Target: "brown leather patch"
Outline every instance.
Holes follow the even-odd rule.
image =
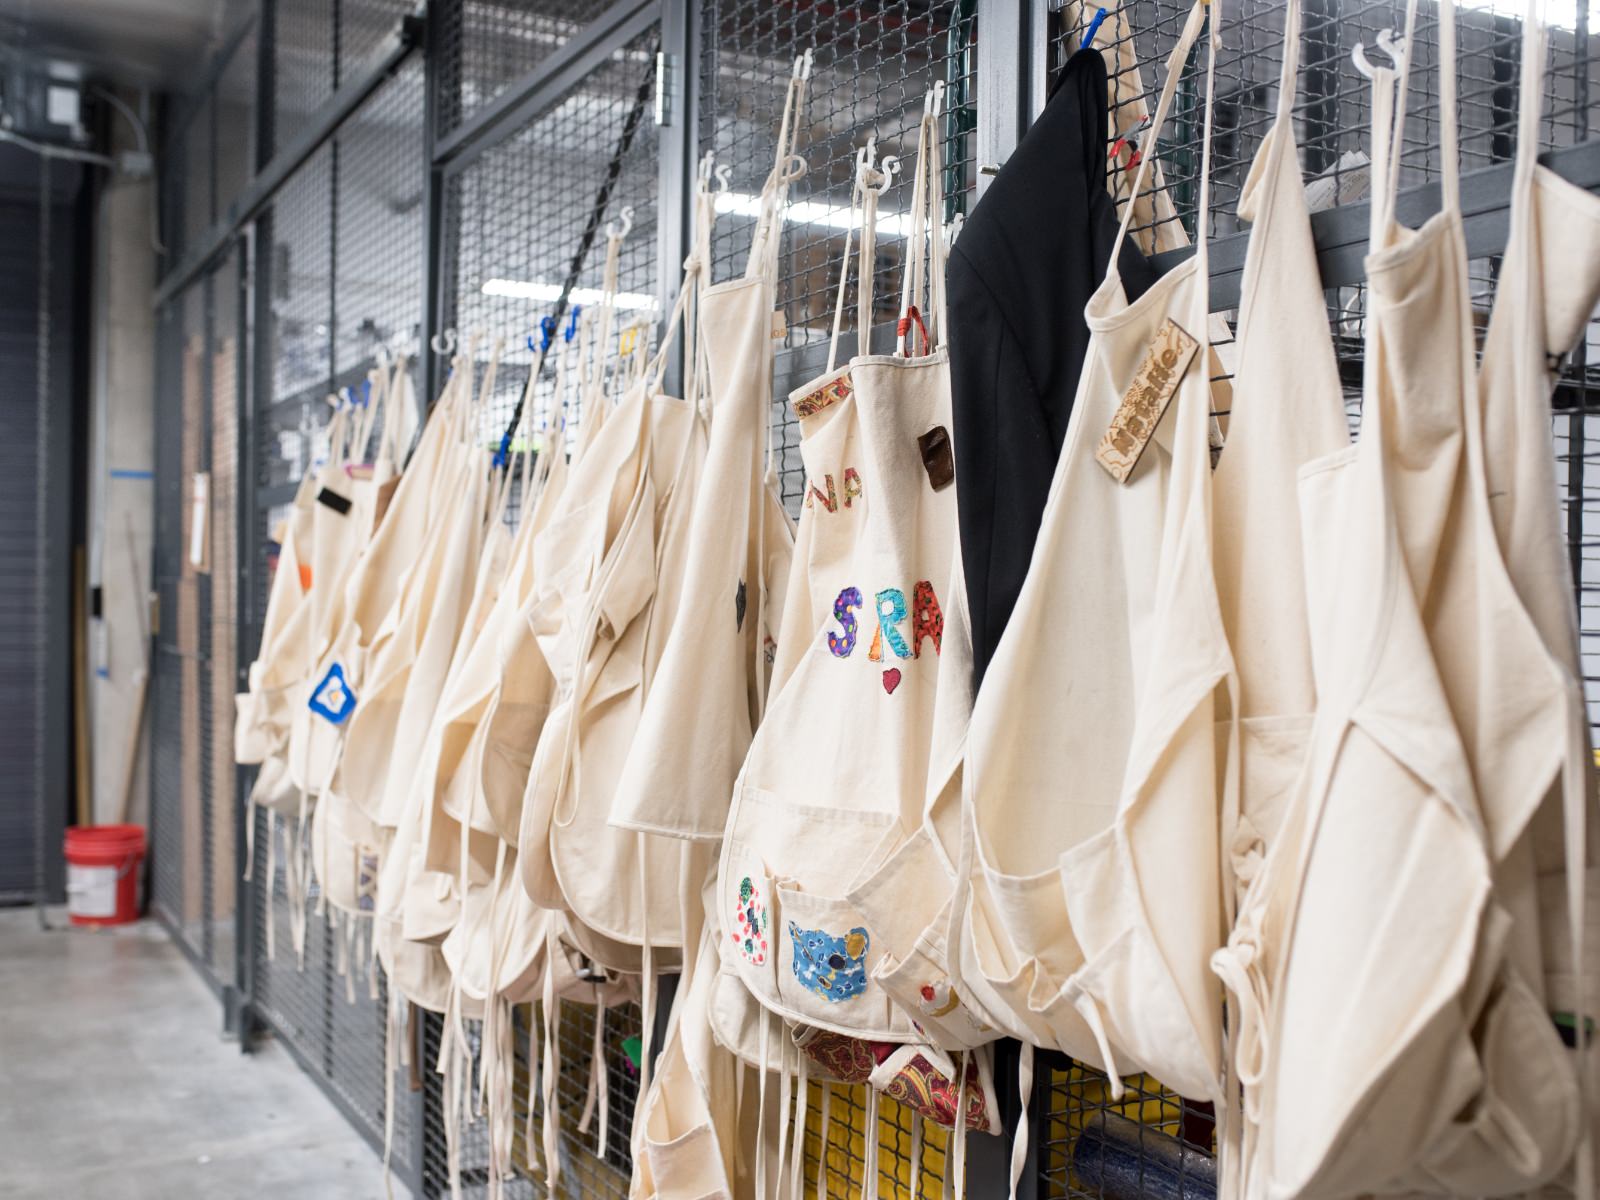
[[[1111,423],[1097,448],[1095,458],[1118,483],[1125,483],[1135,468],[1196,353],[1199,343],[1171,319],[1167,317],[1150,344],[1123,396]]]
[[[931,487],[937,492],[952,483],[955,475],[952,447],[947,429],[941,425],[932,428],[918,438],[918,445]]]

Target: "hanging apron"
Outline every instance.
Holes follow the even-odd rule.
[[[1553,1178],[1571,1159],[1580,1130],[1582,1101],[1576,1077],[1547,1011],[1569,1022],[1576,1002],[1573,967],[1580,962],[1594,830],[1588,816],[1592,762],[1572,621],[1565,549],[1560,541],[1548,430],[1549,383],[1542,361],[1543,331],[1534,332],[1545,308],[1534,259],[1526,253],[1528,206],[1538,202],[1533,181],[1546,46],[1539,6],[1531,5],[1524,24],[1515,205],[1522,208],[1500,273],[1493,324],[1481,371],[1474,381],[1472,317],[1464,286],[1460,288],[1458,339],[1466,386],[1455,400],[1459,418],[1417,424],[1434,438],[1413,438],[1401,447],[1409,464],[1427,463],[1443,429],[1461,435],[1449,529],[1435,562],[1424,619],[1473,772],[1494,860],[1495,902],[1485,923],[1469,994],[1487,994],[1480,1009],[1467,1009],[1483,1079],[1470,1113],[1451,1123],[1443,1151],[1428,1155],[1426,1178],[1449,1187],[1509,1193]],[[1533,366],[1526,393],[1539,432],[1532,437],[1509,428],[1503,442],[1487,435],[1485,415],[1502,396],[1517,396],[1518,344]],[[1564,184],[1545,193],[1562,199],[1563,236],[1600,238],[1600,200]],[[1497,526],[1516,506],[1530,526],[1525,549],[1508,550]],[[1536,576],[1517,586],[1511,555],[1531,555],[1548,589],[1529,605]],[[1600,273],[1592,267],[1568,294],[1592,310]],[[1563,987],[1555,1004],[1546,995],[1547,957]],[[1577,336],[1583,317],[1568,313],[1562,347]],[[1580,240],[1562,249],[1584,263]]]
[[[726,821],[726,800],[765,702],[767,645],[774,642],[792,535],[770,472],[770,430],[761,433],[770,408],[776,267],[788,187],[804,170],[804,161],[790,155],[803,110],[807,63],[800,59],[790,79],[772,172],[763,188],[761,213],[744,279],[710,287],[702,297],[702,338],[712,409],[711,437],[695,514],[685,585],[694,596],[733,596],[734,618],[715,620],[709,642],[680,636],[668,644],[612,809],[613,824],[635,816],[657,832],[719,839]],[[739,1149],[738,1056],[715,1042],[710,1023],[711,998],[717,975],[719,924],[705,920],[715,909],[715,880],[707,878],[704,894],[685,897],[685,966],[665,1043],[634,1120],[639,1145],[632,1194],[674,1200],[734,1194]],[[697,695],[694,704],[668,703],[672,689]],[[788,537],[765,541],[773,524]],[[668,793],[647,798],[649,786]]]
[[[801,426],[808,499],[800,524],[815,524],[802,564],[811,597],[801,611],[826,618],[806,628],[786,614],[777,658],[796,662],[755,735],[737,782],[720,861],[716,906],[735,945],[732,964],[743,987],[764,1009],[787,1020],[858,1038],[903,1042],[917,1036],[909,1020],[870,979],[882,949],[847,895],[920,821],[932,747],[935,697],[948,668],[941,660],[942,600],[960,590],[947,355],[939,340],[944,325],[942,199],[936,94],[931,94],[923,115],[902,295],[901,348],[916,357],[868,354],[876,194],[864,205],[857,356],[790,395]],[[842,274],[833,345],[836,352],[845,282]],[[782,646],[783,638],[799,638],[800,650]]]
[[[349,410],[344,444],[332,447],[313,511],[315,551],[312,577],[323,582],[311,592],[311,628],[313,663],[319,664],[348,619],[346,589],[373,534],[378,489],[377,464],[364,460],[372,425],[383,417],[385,386],[370,388],[364,408]],[[343,705],[342,692],[325,686],[325,676],[312,668],[308,681],[308,703],[298,706],[291,726],[289,760],[296,783],[314,799],[321,792],[329,777],[338,742],[332,725],[317,716],[317,709]]]
[[[1294,135],[1293,114],[1298,77],[1300,1],[1290,0],[1286,6],[1283,63],[1275,122],[1260,146],[1239,197],[1238,213],[1252,224],[1243,275],[1235,350],[1237,357],[1225,445],[1213,477],[1213,553],[1219,603],[1238,678],[1238,711],[1219,713],[1219,750],[1236,722],[1240,771],[1240,815],[1230,852],[1236,883],[1247,887],[1271,839],[1304,762],[1316,704],[1296,481],[1300,466],[1350,444],[1342,388],[1326,315]]]
[[[1208,328],[1206,241],[1201,237],[1196,254],[1131,304],[1125,302],[1112,250],[1109,273],[1084,314],[1093,336],[1030,572],[974,706],[961,776],[967,807],[956,872],[959,888],[947,942],[959,947],[957,971],[930,984],[937,1009],[969,1006],[969,1026],[999,1023],[1007,1033],[1102,1066],[1112,1075],[1147,1070],[1187,1097],[1221,1099],[1221,999],[1206,962],[1224,932],[1217,838],[1230,814],[1214,751],[1214,690],[1233,676],[1212,578],[1209,435],[1212,394],[1202,357],[1191,357],[1150,446],[1124,483],[1117,483],[1092,457],[1148,347],[1168,319],[1200,338]],[[1153,128],[1160,128],[1208,9],[1197,2],[1171,57]],[[1207,229],[1209,189],[1203,182],[1197,229]],[[1125,207],[1117,248],[1133,216]]]
[[[1450,1120],[1471,1101],[1477,1073],[1463,1010],[1489,884],[1489,857],[1470,773],[1411,582],[1420,552],[1437,551],[1439,523],[1404,519],[1399,506],[1423,494],[1398,481],[1409,416],[1425,420],[1443,410],[1434,398],[1465,383],[1458,286],[1464,276],[1455,181],[1453,9],[1441,9],[1441,112],[1445,129],[1445,210],[1415,235],[1393,224],[1395,72],[1374,71],[1374,195],[1362,433],[1359,443],[1302,468],[1301,503],[1317,703],[1306,772],[1243,904],[1218,969],[1233,994],[1245,1118],[1237,1166],[1239,1185],[1248,1196],[1351,1195],[1402,1183]],[[1434,495],[1447,504],[1450,490],[1432,480]]]
[[[425,541],[453,419],[465,374],[458,359],[404,475],[392,481],[388,503],[346,587],[344,622],[312,675],[320,684],[335,678],[352,699],[349,712],[323,704],[313,713],[312,741],[331,739],[334,766],[326,776],[313,829],[313,869],[329,904],[345,912],[371,914],[377,881],[378,848],[384,839],[362,809],[340,791],[335,770],[352,713],[362,700],[368,658],[390,635],[398,600],[414,565],[417,542]],[[406,422],[399,407],[410,404],[408,376],[403,358],[395,369],[401,384],[393,388],[384,418],[384,443],[373,475],[381,490],[386,469],[404,454]]]
[[[1571,742],[1588,747],[1589,730],[1581,702],[1583,677],[1568,551],[1559,513],[1550,426],[1551,366],[1580,339],[1600,296],[1600,198],[1561,179],[1536,161],[1547,40],[1538,5],[1530,5],[1524,28],[1518,137],[1507,249],[1500,263],[1495,302],[1479,368],[1478,397],[1483,410],[1486,480],[1495,533],[1510,578],[1547,651],[1578,696]],[[1600,927],[1600,851],[1592,812],[1581,835],[1567,824],[1566,793],[1552,786],[1517,847],[1500,866],[1498,888],[1518,927],[1512,943],[1526,954],[1536,926],[1538,995],[1568,1031],[1580,1025],[1573,1015],[1581,1003],[1591,1014],[1600,991],[1600,954],[1584,946]],[[1592,1043],[1584,1070],[1590,1139],[1597,1126],[1596,1051]],[[1592,758],[1585,748],[1582,796],[1593,796]]]
[[[316,489],[316,471],[303,475],[288,515],[275,530],[274,540],[279,544],[278,561],[269,592],[257,656],[248,669],[247,690],[236,697],[235,760],[241,764],[258,764],[268,758],[291,717],[288,692],[302,682],[302,673],[309,650],[307,643],[309,560],[302,569],[301,551],[310,552],[309,522]]]
[[[674,624],[686,551],[687,520],[705,449],[705,430],[694,402],[666,397],[659,389],[672,334],[681,322],[691,340],[705,257],[692,256],[651,376],[609,416],[573,473],[564,508],[534,544],[548,587],[530,619],[562,694],[539,734],[519,831],[518,873],[537,904],[568,912],[584,953],[613,970],[638,971],[651,946],[674,950],[681,945],[677,898],[680,879],[702,877],[682,856],[696,853],[606,824],[615,784],[661,649]]]
[[[611,824],[643,832],[718,841],[727,822],[727,801],[766,701],[766,649],[774,644],[792,540],[773,468],[770,423],[778,255],[789,186],[805,174],[804,160],[789,153],[803,117],[804,81],[797,73],[788,87],[773,167],[762,189],[759,215],[744,277],[708,287],[700,298],[700,350],[712,430],[688,531],[683,605],[698,614],[692,637],[687,630],[667,642],[613,798]],[[769,542],[768,529],[775,525],[789,535]]]

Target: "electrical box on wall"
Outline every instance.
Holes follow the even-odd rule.
[[[33,140],[56,144],[82,145],[89,141],[89,134],[83,123],[84,70],[79,64],[59,59],[40,58],[15,51],[2,51],[0,81],[0,127]]]

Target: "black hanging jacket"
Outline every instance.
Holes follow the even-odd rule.
[[[1098,50],[1077,52],[1063,68],[1044,109],[972,212],[949,253],[947,295],[959,528],[973,635],[975,689],[981,681],[1022,588],[1065,433],[1089,339],[1083,308],[1103,279],[1119,220],[1107,189],[1107,69]],[[1118,259],[1128,299],[1139,297],[1158,276],[1129,238]]]

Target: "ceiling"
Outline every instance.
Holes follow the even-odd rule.
[[[84,65],[97,80],[133,87],[180,91],[196,83],[195,64],[208,61],[210,51],[220,46],[254,7],[249,0],[0,0],[0,44],[34,55],[64,59]]]

